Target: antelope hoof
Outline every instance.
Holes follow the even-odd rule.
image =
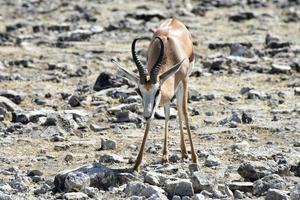
[[[165,155],[163,155],[162,159],[162,163],[166,163],[169,162],[169,158],[167,154]]]
[[[193,163],[198,163],[198,160],[197,155],[193,154],[192,155],[192,159]]]

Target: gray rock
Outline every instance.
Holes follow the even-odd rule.
[[[250,144],[246,141],[244,139],[244,141],[237,143],[233,143],[235,144],[231,145],[231,148],[233,152],[247,152],[249,150]]]
[[[5,97],[1,96],[0,97],[0,108],[4,108],[6,110],[10,112],[21,111],[22,109],[17,105],[9,99]]]
[[[89,176],[90,178],[90,185],[91,187],[95,187],[101,189],[107,190],[109,187],[123,184],[129,181],[135,180],[135,178],[132,174],[128,173],[128,170],[124,169],[125,170],[111,169],[109,168],[104,166],[99,163],[95,163],[91,165],[85,165],[79,168],[73,170],[65,171],[58,173],[55,177],[54,181],[55,189],[58,191],[66,191],[67,188],[65,182],[67,177],[69,173],[74,173],[81,172]]]
[[[272,35],[268,33],[266,36],[265,41],[266,47],[268,48],[277,49],[279,48],[290,47],[291,43],[289,42],[281,42],[279,37],[274,35]]]
[[[265,176],[278,172],[278,167],[276,162],[272,160],[268,160],[266,161],[249,161],[244,163],[239,166],[238,171],[238,172],[242,177],[250,180],[253,181],[257,180]]]
[[[299,200],[300,198],[300,183],[297,183],[290,191],[290,196],[291,200]]]
[[[251,113],[247,112],[244,111],[242,114],[242,122],[248,124],[252,122],[253,122],[253,118]]]
[[[157,186],[150,185],[146,185],[147,187],[143,189],[140,195],[145,197],[148,198],[152,197],[152,199],[167,199],[167,197],[165,195],[165,191],[159,187]],[[159,198],[155,198],[153,195],[157,196],[155,197],[161,197]]]
[[[140,196],[140,195],[142,192],[146,187],[146,185],[144,183],[140,182],[130,182],[130,184],[129,182],[124,190],[124,193],[128,196]]]
[[[181,200],[181,197],[177,195],[174,195],[172,198],[172,200]]]
[[[63,195],[63,199],[68,200],[86,200],[90,198],[84,193],[80,192],[69,192],[71,193],[66,193]]]
[[[7,193],[5,194],[10,194],[13,190],[13,189],[9,184],[5,183],[3,184],[1,184],[0,187],[0,192]]]
[[[296,96],[300,96],[300,87],[298,87],[294,89],[294,95]]]
[[[289,65],[285,65],[275,64],[273,63],[271,67],[270,73],[272,74],[276,74],[281,73],[287,74],[291,72],[291,67]]]
[[[150,171],[145,174],[144,179],[145,182],[150,184],[153,185],[163,186],[167,180],[171,178],[171,177],[165,174],[161,173],[159,173]]]
[[[234,43],[236,44],[231,44],[230,47],[230,55],[233,56],[243,57],[250,58],[254,57],[254,53],[246,46],[244,46],[238,43]]]
[[[72,172],[67,175],[65,179],[65,183],[66,191],[70,192],[73,191],[81,191],[85,190],[85,188],[89,187],[90,183],[90,177],[87,175],[81,172]]]
[[[136,123],[140,123],[141,121],[141,120],[136,114],[126,110],[125,111],[121,111],[116,113],[116,118],[115,122],[118,123],[129,122]]]
[[[222,163],[220,161],[217,157],[210,155],[206,158],[205,162],[205,166],[210,167],[218,166]]]
[[[288,195],[287,196],[287,192],[276,189],[269,189],[266,195],[266,196],[265,200],[288,200],[290,199]]]
[[[127,163],[128,161],[123,158],[124,157],[114,154],[103,154],[105,155],[101,155],[99,159],[99,162],[102,163]]]
[[[212,192],[217,184],[217,180],[212,176],[208,174],[201,172],[194,172],[191,177],[191,181],[193,185],[193,188],[196,193],[198,193],[204,190],[206,190],[210,192]]]
[[[38,188],[34,190],[34,194],[37,195],[45,194],[46,193],[52,189],[51,186],[47,185],[49,184],[44,183],[43,185]]]
[[[101,141],[101,149],[104,150],[115,150],[117,145],[116,141],[110,139],[106,139],[102,138]]]
[[[239,199],[243,199],[244,197],[244,196],[243,192],[239,191],[240,190],[235,190],[234,193],[234,198]]]
[[[96,80],[95,84],[94,84],[93,88],[95,91],[99,91],[105,89],[113,87],[119,87],[127,84],[125,83],[128,83],[127,80],[120,78],[119,78],[115,76],[110,73],[106,72],[101,72],[97,79]]]
[[[29,171],[27,175],[30,176],[42,176],[43,174],[43,172],[39,170],[33,170]]]
[[[255,194],[257,196],[265,195],[268,190],[271,189],[278,189],[280,190],[285,189],[285,184],[284,180],[278,175],[276,174],[272,174],[267,176],[266,176],[261,179],[258,180],[254,182],[253,187],[253,194]]]
[[[165,190],[167,191],[168,195],[168,197],[172,197],[171,198],[175,195],[184,196],[193,196],[194,194],[194,192],[192,184],[190,180],[186,179],[179,179],[181,180],[171,181],[166,182]]]
[[[157,176],[155,172],[147,172],[144,178],[144,182],[147,183],[151,184],[152,185],[158,185],[160,184],[160,180],[158,176]]]
[[[81,101],[79,97],[75,95],[73,95],[69,97],[68,103],[69,103],[71,107],[76,107],[81,105]]]
[[[252,19],[256,17],[254,14],[255,13],[249,12],[243,12],[233,15],[232,14],[229,18],[230,21],[239,22],[248,20]]]
[[[238,98],[234,96],[226,95],[225,94],[224,99],[228,100],[226,101],[234,102],[238,101]]]
[[[228,185],[230,189],[230,190],[234,191],[237,190],[245,192],[252,192],[253,188],[253,183],[251,182],[245,182],[231,181],[233,182],[229,182]]]
[[[92,34],[92,32],[88,30],[76,30],[72,31],[67,33],[68,34],[63,34],[58,37],[58,41],[60,42],[69,41],[82,41],[86,40],[90,38]]]
[[[198,194],[200,193],[194,195],[193,200],[206,200],[206,197],[202,194]]]
[[[181,160],[181,159],[177,154],[173,154],[175,155],[171,155],[169,158],[169,161],[172,162],[177,162]]]
[[[24,99],[24,95],[21,93],[11,90],[6,90],[0,89],[0,96],[6,97],[7,98],[14,102],[16,104],[20,104]]]
[[[9,183],[11,187],[19,192],[24,192],[28,190],[30,183],[31,182],[27,179],[24,178],[26,177],[21,177],[23,178],[17,178],[13,180],[10,182]]]
[[[12,197],[10,195],[2,193],[1,191],[0,194],[0,200],[12,200]]]

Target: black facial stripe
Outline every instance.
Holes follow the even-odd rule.
[[[154,109],[156,106],[156,99],[159,94],[160,90],[160,89],[159,87],[155,95],[153,106],[151,116],[152,116]]]
[[[142,97],[142,94],[139,88],[137,88],[136,91],[138,95]]]

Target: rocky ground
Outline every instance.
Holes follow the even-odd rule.
[[[174,1],[136,1],[114,0],[62,1],[25,0],[21,1],[0,0],[0,200],[21,199],[220,199],[300,199],[300,4],[299,0],[261,1],[250,0]],[[170,125],[170,164],[161,164],[164,117],[161,111],[156,114],[146,146],[145,158],[139,173],[132,173],[130,169],[135,159],[143,136],[144,126],[141,116],[141,100],[131,83],[117,76],[116,70],[110,60],[116,58],[125,66],[134,70],[129,47],[133,39],[142,36],[151,37],[152,32],[164,19],[174,16],[184,22],[192,34],[196,55],[195,69],[190,78],[189,107],[193,138],[199,158],[198,166],[187,160],[182,161],[180,155],[178,124],[176,120],[176,106]],[[144,56],[148,41],[139,43],[139,54]]]

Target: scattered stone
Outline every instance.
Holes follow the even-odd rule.
[[[10,112],[21,111],[22,109],[17,105],[9,99],[5,97],[1,96],[0,97],[0,108],[4,108],[6,110]]]
[[[44,173],[39,170],[32,170],[30,171],[29,171],[27,175],[30,176],[42,176],[43,174]]]
[[[108,168],[104,166],[99,163],[95,163],[91,165],[85,165],[79,168],[73,170],[61,172],[56,175],[54,180],[55,190],[58,191],[66,191],[67,188],[66,183],[66,178],[70,173],[74,173],[76,174],[80,172],[86,174],[90,179],[90,187],[95,187],[99,189],[102,189],[107,190],[109,187],[121,185],[130,181],[132,181],[136,179],[131,173],[128,173],[128,170],[115,170]]]
[[[174,195],[185,196],[193,196],[194,194],[194,192],[192,184],[189,179],[179,179],[181,180],[171,181],[166,182],[165,190],[167,191],[168,195],[168,197],[172,198]]]
[[[290,191],[290,196],[291,200],[299,200],[300,198],[300,183],[297,183]]]
[[[7,194],[5,194],[0,191],[0,200],[13,200],[11,196]]]
[[[291,67],[289,65],[285,65],[275,64],[273,63],[271,67],[270,73],[273,74],[277,74],[282,73],[287,74],[291,72]]]
[[[105,89],[113,87],[119,87],[124,85],[128,82],[125,79],[119,78],[111,74],[106,72],[102,72],[98,77],[95,83],[93,88],[95,91],[99,91]]]
[[[116,141],[115,140],[107,139],[102,138],[101,141],[101,149],[104,150],[115,150],[117,145]]]
[[[290,199],[288,195],[287,196],[287,192],[276,189],[269,189],[266,195],[266,196],[265,200],[288,200]]]
[[[76,107],[81,105],[81,101],[79,97],[75,95],[74,95],[70,96],[70,97],[68,101],[68,103],[69,103],[71,107]]]
[[[101,155],[99,159],[99,162],[102,163],[127,163],[128,161],[123,158],[124,157],[114,154],[103,154],[105,155]]]
[[[300,87],[298,87],[294,89],[294,95],[296,96],[300,96]]]
[[[231,15],[229,18],[230,21],[239,22],[245,21],[248,20],[255,18],[255,15],[251,12],[243,12],[235,15]]]
[[[235,190],[234,193],[234,198],[239,199],[243,199],[244,197],[244,196],[243,192],[239,191],[240,190]]]
[[[49,187],[49,185],[45,183],[43,184],[38,188],[34,190],[34,194],[37,195],[45,194],[46,193],[52,189],[50,185]]]
[[[68,192],[75,191],[82,191],[86,188],[89,187],[90,183],[90,177],[87,175],[81,172],[72,172],[68,174],[65,179],[65,183],[66,191],[70,191]]]
[[[176,154],[172,155],[171,155],[169,159],[170,162],[177,162],[181,160],[181,158]]]
[[[191,181],[193,185],[193,188],[196,193],[198,193],[204,190],[211,192],[213,192],[214,189],[217,183],[217,180],[212,176],[208,174],[201,172],[194,172],[191,177]]]
[[[251,113],[247,112],[244,111],[242,114],[242,122],[248,124],[252,122],[253,122],[253,118]]]
[[[205,162],[205,166],[210,167],[219,166],[221,163],[219,159],[214,156],[210,155],[206,158]]]
[[[11,90],[6,90],[0,89],[0,96],[1,96],[5,97],[9,99],[16,104],[20,104],[24,99],[24,95],[18,92]]]
[[[258,180],[253,183],[253,194],[255,194],[257,196],[265,195],[268,190],[271,189],[276,189],[280,190],[285,189],[285,183],[283,179],[279,175],[275,174],[271,174],[266,176],[261,179]]]
[[[243,182],[233,181],[229,183],[228,184],[228,185],[230,189],[230,190],[234,191],[238,190],[246,193],[247,192],[252,192],[253,188],[253,183],[251,182]]]
[[[250,58],[254,57],[254,53],[246,46],[244,46],[238,43],[230,45],[230,55],[233,56],[243,57]]]
[[[278,172],[278,167],[276,162],[272,160],[268,160],[266,161],[249,161],[244,163],[239,166],[238,171],[238,172],[242,177],[250,180],[253,181],[257,180],[265,176]]]
[[[237,97],[233,96],[226,95],[225,94],[224,99],[226,99],[227,101],[234,102],[238,101]]]
[[[63,199],[68,200],[86,200],[90,198],[84,193],[82,192],[69,192],[71,193],[66,193],[63,195]]]
[[[290,47],[291,43],[289,42],[280,42],[280,39],[276,36],[272,35],[268,33],[266,36],[265,40],[266,48],[276,49],[279,48]]]

